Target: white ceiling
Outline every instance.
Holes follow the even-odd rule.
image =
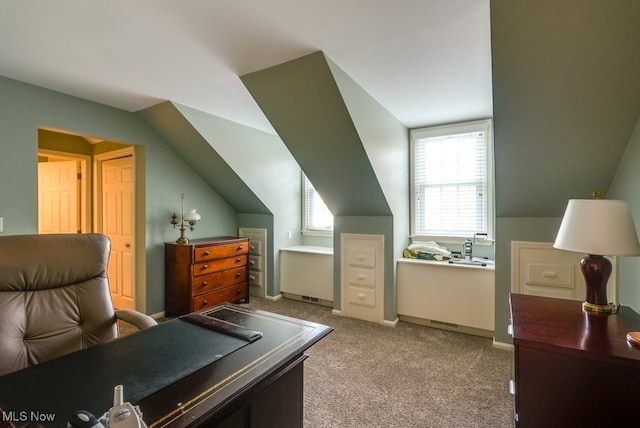
[[[272,128],[238,77],[321,50],[403,123],[410,128],[433,124],[492,116],[492,103],[489,0],[120,0],[98,1],[76,0],[0,0],[0,75],[134,112],[168,99],[251,127],[273,132]]]

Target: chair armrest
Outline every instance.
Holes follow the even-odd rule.
[[[135,326],[136,327],[141,330],[157,325],[157,321],[151,317],[143,313],[128,309],[121,309],[115,311],[116,317],[117,318]]]

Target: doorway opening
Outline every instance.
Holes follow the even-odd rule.
[[[38,215],[39,233],[103,233],[111,239],[111,253],[109,259],[108,274],[114,306],[119,309],[134,309],[144,312],[145,292],[144,279],[145,253],[136,250],[136,191],[137,187],[136,152],[135,146],[111,142],[101,139],[82,136],[62,131],[42,128],[38,130],[39,141],[38,156]]]

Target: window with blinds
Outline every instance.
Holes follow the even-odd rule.
[[[471,238],[477,233],[486,233],[488,238],[492,241],[493,207],[492,189],[493,185],[492,158],[491,120],[485,120],[438,127],[412,130],[411,135],[412,233],[413,239],[426,239],[446,242],[446,238]]]
[[[333,216],[322,199],[305,174],[302,174],[303,208],[303,230],[315,232],[331,232],[333,229]]]

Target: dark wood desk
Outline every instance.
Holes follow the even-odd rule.
[[[263,337],[208,365],[184,376],[139,400],[128,399],[126,383],[124,387],[125,401],[130,401],[141,409],[145,423],[150,427],[218,426],[223,427],[302,427],[303,415],[303,364],[306,350],[332,331],[331,327],[261,311],[253,311],[234,304],[225,304],[203,312],[253,330],[263,331]],[[83,365],[82,352],[67,356],[0,378],[0,409],[15,418],[23,412],[27,416],[34,412],[55,415],[55,422],[38,421],[44,426],[66,426],[69,414],[76,410],[88,410],[99,416],[111,406],[113,386],[119,383],[106,380],[94,381]],[[105,364],[123,364],[109,351],[118,347],[112,343],[98,345]],[[135,347],[144,356],[143,341],[136,338],[144,333],[127,338],[128,347]],[[61,360],[73,358],[74,364],[70,369],[67,365],[64,373],[48,373],[49,369],[60,371]],[[142,358],[131,363],[128,371],[142,370],[148,362]],[[89,402],[83,402],[83,397],[95,397],[95,390],[105,391],[105,398],[93,399]],[[172,367],[156,367],[158,376],[173,371]],[[57,408],[47,408],[47,397],[58,397],[55,401]],[[204,353],[213,353],[216,349],[200,349]],[[42,382],[44,372],[48,379],[59,380]],[[167,345],[171,347],[171,337],[166,337]],[[213,334],[194,324],[194,328]],[[25,424],[31,420],[23,420],[15,425]],[[178,359],[175,363],[177,371],[181,363]],[[75,397],[68,401],[59,397]],[[174,322],[189,324],[180,319]]]
[[[619,313],[611,315],[589,314],[582,311],[581,302],[517,294],[511,294],[510,298],[515,356],[515,406],[518,427],[640,427],[637,399],[640,393],[640,348],[626,342],[626,333],[630,331],[640,331],[640,315],[627,307],[620,307]]]

